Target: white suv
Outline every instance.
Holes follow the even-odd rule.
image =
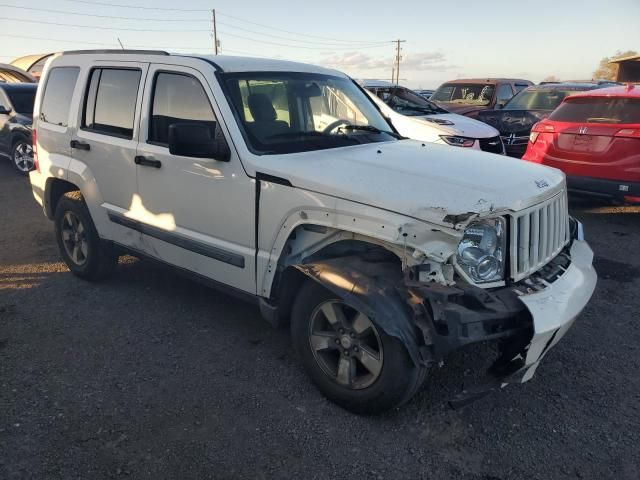
[[[34,195],[54,224],[61,255],[73,274],[91,281],[105,277],[114,267],[121,252],[154,258],[194,277],[236,292],[259,305],[264,317],[276,326],[290,321],[293,341],[306,371],[326,396],[354,412],[380,412],[404,403],[419,389],[429,366],[444,359],[449,352],[475,342],[494,341],[501,354],[488,373],[487,388],[528,380],[547,351],[562,337],[589,300],[596,282],[591,250],[583,238],[580,224],[568,216],[565,177],[557,170],[479,152],[401,139],[357,83],[340,72],[303,64],[247,58],[186,56],[144,51],[81,51],[57,54],[47,63],[36,99],[34,125],[35,170],[30,175]]]

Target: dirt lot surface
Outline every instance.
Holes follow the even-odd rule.
[[[357,417],[327,402],[310,383],[294,358],[287,330],[272,330],[253,307],[136,259],[124,259],[115,276],[102,284],[90,284],[73,277],[59,260],[51,225],[32,198],[27,179],[16,176],[7,162],[0,162],[0,479],[115,478],[121,477],[154,479],[233,478],[512,479],[639,479],[640,471],[640,209],[612,208],[573,203],[573,214],[583,221],[594,251],[600,279],[594,299],[564,340],[550,354],[529,384],[508,387],[459,410],[451,410],[445,402],[460,389],[465,374],[475,363],[476,350],[457,355],[442,368],[435,367],[420,394],[403,408],[379,417]]]

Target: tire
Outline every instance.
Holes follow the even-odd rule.
[[[359,414],[378,414],[399,406],[413,397],[424,381],[426,370],[425,366],[416,366],[400,340],[387,334],[364,315],[346,304],[343,300],[313,280],[307,280],[301,288],[293,305],[291,323],[293,344],[305,370],[319,389],[326,397],[347,410]],[[373,374],[360,360],[366,351],[368,357],[377,357],[382,367],[373,362]],[[323,312],[337,309],[343,311],[342,319],[333,324]],[[348,369],[351,375],[344,376],[345,368],[339,368],[346,361],[357,365]],[[355,324],[365,324],[363,318],[372,325],[365,330]],[[359,314],[361,319],[354,321]],[[330,337],[327,342],[324,337]]]
[[[34,166],[33,151],[32,146],[30,141],[24,137],[18,137],[13,142],[11,152],[11,160],[14,167],[19,174],[24,175],[28,175],[29,171],[33,170]]]
[[[100,239],[80,191],[72,191],[64,194],[60,199],[56,207],[54,220],[55,226],[55,234],[61,256],[68,267],[73,274],[86,280],[95,281],[103,279],[111,274],[117,263],[117,256],[110,244]]]

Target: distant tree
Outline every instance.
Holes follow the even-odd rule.
[[[638,54],[636,51],[629,50],[624,52],[618,51],[611,57],[606,57],[601,60],[598,69],[593,72],[593,78],[596,79],[615,80],[617,72],[618,66],[615,64],[611,64],[610,62],[617,59]]]
[[[548,82],[559,82],[560,80],[560,78],[554,75],[549,75],[543,79],[543,81]]]

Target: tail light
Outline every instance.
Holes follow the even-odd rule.
[[[530,133],[529,140],[531,144],[535,144],[536,140],[537,140],[540,133],[553,133],[554,129],[553,125],[545,124],[543,122],[539,122],[534,124]]]
[[[33,129],[32,132],[32,151],[34,163],[34,167],[37,172],[40,173],[40,168],[38,160],[37,147],[37,134],[35,129]]]
[[[625,128],[618,131],[614,134],[615,137],[634,138],[640,138],[640,129],[629,128]]]

